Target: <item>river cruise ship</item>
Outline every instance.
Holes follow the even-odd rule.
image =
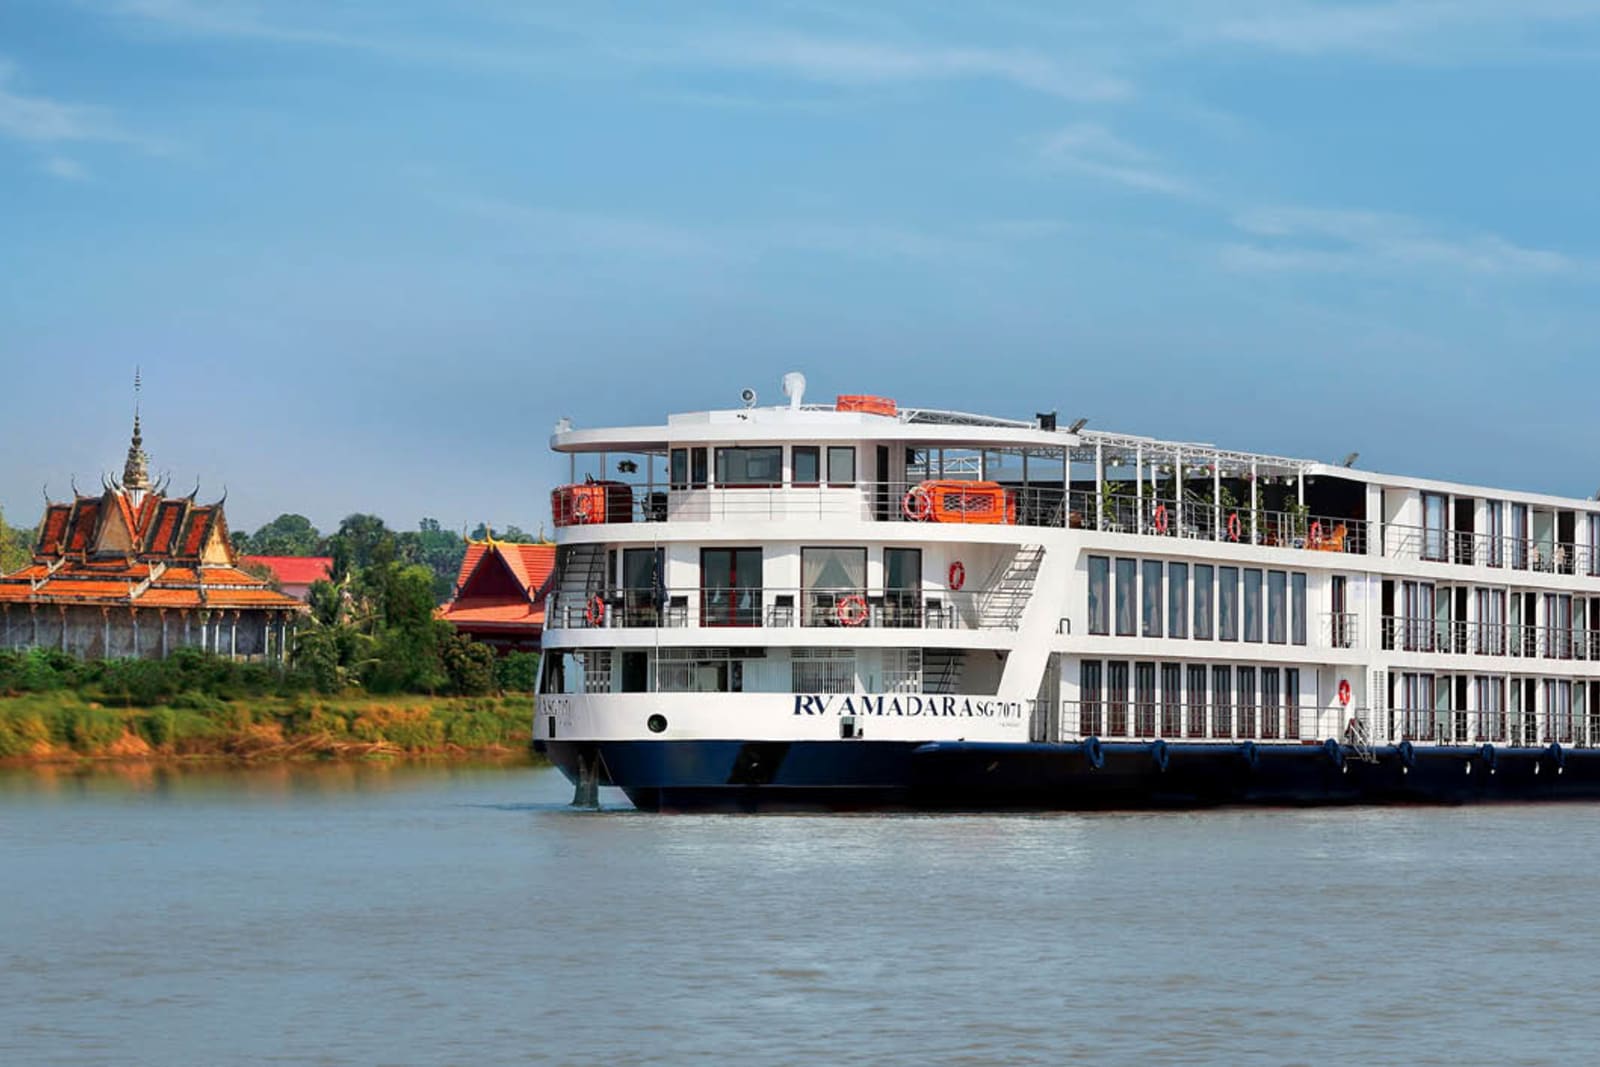
[[[784,378],[785,404],[764,406],[746,389],[741,407],[669,416],[664,425],[592,429],[559,424],[550,444],[569,459],[570,478],[551,494],[558,562],[547,599],[534,738],[592,804],[600,786],[617,786],[647,810],[1024,809],[1568,799],[1600,797],[1600,502],[1370,473],[1347,461],[1326,463],[1058,425],[1054,413],[1021,420],[903,406],[887,398],[854,395],[808,404],[802,375]]]

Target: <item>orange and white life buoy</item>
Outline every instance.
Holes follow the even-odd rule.
[[[906,518],[912,521],[925,521],[932,516],[933,503],[929,495],[921,486],[914,486],[906,492],[902,502],[902,511]]]
[[[595,595],[588,602],[585,612],[585,618],[590,627],[599,627],[603,624],[606,610],[604,601],[599,595]]]
[[[1323,547],[1324,537],[1322,527],[1320,521],[1313,521],[1310,526],[1309,535],[1309,543],[1311,548],[1315,549]]]
[[[573,503],[573,514],[578,523],[590,523],[593,510],[593,502],[589,493],[580,491],[576,493]]]
[[[836,608],[836,614],[841,624],[845,626],[855,627],[860,625],[866,621],[869,609],[865,598],[858,594],[849,594],[838,601]]]
[[[1241,525],[1238,512],[1230,512],[1227,522],[1228,539],[1233,542],[1238,542],[1240,539]]]
[[[1159,535],[1165,535],[1169,529],[1168,513],[1165,504],[1158,503],[1154,509],[1153,518],[1153,524],[1154,532]]]
[[[1338,696],[1341,706],[1348,706],[1352,696],[1350,684],[1348,680],[1340,680],[1338,687]]]
[[[951,563],[948,572],[948,588],[953,591],[959,591],[964,585],[966,574],[963,563],[958,560]]]

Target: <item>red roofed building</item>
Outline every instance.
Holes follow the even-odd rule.
[[[498,541],[492,538],[482,542],[469,541],[451,602],[438,610],[438,617],[450,623],[457,631],[494,646],[498,652],[539,650],[544,618],[544,601],[547,596],[555,561],[554,544],[523,544]]]
[[[332,557],[271,556],[248,555],[240,558],[240,565],[266,568],[274,575],[281,591],[303,602],[307,600],[310,586],[318,580],[331,580]]]
[[[164,485],[151,485],[137,413],[122,480],[104,481],[101,496],[76,495],[71,503],[47,503],[30,565],[0,578],[0,648],[53,647],[86,658],[162,658],[179,648],[194,647],[240,659],[281,660],[289,645],[294,619],[306,609],[299,601],[238,568],[230,542],[222,501],[203,506],[190,496],[166,497]]]

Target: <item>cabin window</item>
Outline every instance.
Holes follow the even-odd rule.
[[[622,550],[622,584],[624,615],[624,626],[658,626],[658,614],[666,602],[665,578],[663,567],[664,550],[660,548],[637,548]]]
[[[1243,611],[1244,641],[1260,642],[1262,638],[1262,572],[1257,569],[1245,569],[1243,573],[1244,585]]]
[[[1510,508],[1511,516],[1509,536],[1511,540],[1511,566],[1515,569],[1528,569],[1528,505],[1513,503]]]
[[[792,483],[797,486],[815,486],[820,484],[820,449],[816,446],[795,446],[792,450]]]
[[[1212,669],[1212,738],[1229,738],[1233,736],[1232,727],[1232,668],[1227,665],[1214,665]]]
[[[702,626],[760,626],[763,581],[762,550],[758,548],[708,548],[701,551],[701,606]]]
[[[802,564],[803,626],[839,626],[846,619],[865,621],[869,607],[866,598],[866,570],[867,552],[865,548],[802,548]],[[851,604],[844,604],[845,598],[851,598]]]
[[[1446,521],[1447,499],[1443,494],[1431,493],[1422,493],[1424,530],[1423,559],[1443,562],[1446,558]]]
[[[1168,563],[1168,638],[1187,638],[1188,612],[1188,564],[1179,562]]]
[[[1284,736],[1289,739],[1300,739],[1300,673],[1298,668],[1285,668],[1284,673]]]
[[[884,560],[884,573],[886,625],[906,627],[921,625],[923,603],[922,594],[922,553],[921,549],[891,548],[887,547],[883,550]]]
[[[1093,635],[1106,635],[1110,634],[1108,589],[1109,581],[1109,557],[1090,556],[1088,562],[1088,632]]]
[[[1240,736],[1248,738],[1256,736],[1257,716],[1257,668],[1240,666],[1237,672],[1238,727]]]
[[[1116,632],[1118,636],[1136,636],[1135,619],[1136,586],[1137,582],[1137,560],[1118,558],[1116,562],[1115,579],[1115,598]]]
[[[1175,663],[1164,663],[1161,668],[1161,734],[1165,737],[1180,737],[1182,730],[1182,665]]]
[[[1269,571],[1267,577],[1267,639],[1269,643],[1286,644],[1288,639],[1287,573],[1279,571]]]
[[[1187,690],[1186,697],[1187,719],[1185,735],[1189,737],[1204,737],[1206,732],[1207,682],[1207,667],[1202,664],[1192,664],[1187,669]]]
[[[1275,668],[1262,668],[1261,673],[1261,737],[1265,739],[1276,739],[1282,736],[1281,731],[1282,720],[1280,703],[1281,699],[1280,683],[1281,679],[1280,671]]]
[[[851,446],[832,446],[827,449],[828,479],[829,486],[853,486],[856,480],[856,449]]]
[[[1303,646],[1307,644],[1307,576],[1303,573],[1293,573],[1290,577],[1290,597],[1292,613],[1291,638],[1293,644]]]
[[[1210,640],[1213,636],[1213,566],[1208,564],[1195,564],[1193,632],[1194,638],[1198,640]]]
[[[716,482],[720,487],[771,487],[782,485],[782,448],[777,446],[767,447],[718,447],[715,452]]]
[[[1123,737],[1128,735],[1129,667],[1128,662],[1110,661],[1107,665],[1107,733],[1112,736]]]
[[[1238,599],[1239,591],[1238,567],[1220,567],[1219,572],[1219,639],[1226,641],[1237,641],[1239,637]]]
[[[1096,736],[1104,732],[1102,705],[1102,665],[1100,661],[1087,661],[1080,662],[1080,677],[1079,698],[1080,702],[1079,733],[1085,736]]]
[[[1163,563],[1159,560],[1144,560],[1142,564],[1142,632],[1145,637],[1163,637],[1162,603],[1163,597]]]
[[[708,468],[707,449],[703,447],[690,449],[691,477],[691,487],[696,488],[705,488],[708,484]]]
[[[674,448],[670,452],[669,486],[675,490],[687,489],[689,485],[689,450],[685,448]]]

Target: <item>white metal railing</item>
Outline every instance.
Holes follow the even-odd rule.
[[[1345,612],[1321,614],[1319,621],[1319,639],[1323,647],[1338,649],[1355,649],[1361,647],[1359,623],[1359,618],[1355,613]]]
[[[1220,507],[1204,500],[1185,499],[1181,504],[1171,496],[1147,495],[1142,500],[1125,491],[1094,493],[1074,490],[1069,499],[1068,523],[1075,528],[1097,528],[1112,532],[1204,540],[1363,555],[1367,550],[1367,523],[1364,519],[1316,515],[1311,513],[1254,509],[1225,504]]]
[[[1383,532],[1383,553],[1386,557],[1553,574],[1600,576],[1600,557],[1588,545],[1551,539],[1491,535],[1387,522]]]
[[[1431,652],[1461,655],[1503,656],[1560,660],[1600,660],[1600,630],[1574,627],[1557,627],[1489,622],[1425,619],[1385,616],[1380,619],[1380,644],[1384,651]]]
[[[960,590],[840,589],[673,587],[656,590],[610,590],[585,597],[552,592],[546,600],[545,629],[726,627],[735,628],[793,628],[980,630],[1015,630],[1032,589],[999,585],[993,588]]]

